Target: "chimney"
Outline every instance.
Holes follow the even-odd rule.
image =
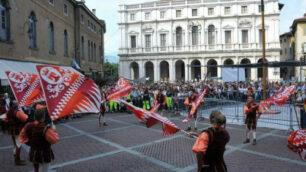
[[[92,12],[95,16],[96,14],[96,9],[92,9]]]

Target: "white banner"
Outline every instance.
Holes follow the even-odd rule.
[[[225,82],[231,82],[244,81],[246,80],[245,75],[245,69],[243,68],[222,68],[222,81]]]

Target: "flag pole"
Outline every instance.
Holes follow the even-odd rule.
[[[262,77],[263,83],[263,89],[264,99],[265,101],[267,97],[266,93],[267,83],[267,75],[266,58],[266,46],[265,42],[266,44],[265,37],[265,21],[264,16],[265,14],[264,9],[265,11],[264,4],[264,0],[261,0],[261,10],[262,26],[262,51],[263,67],[263,79]]]
[[[181,132],[189,136],[189,137],[197,139],[199,137],[194,136],[196,135],[191,135],[191,133],[187,132],[184,130],[180,129]]]

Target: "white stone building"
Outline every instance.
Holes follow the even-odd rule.
[[[131,79],[136,79],[144,76],[149,77],[153,81],[170,81],[183,80],[204,79],[204,73],[209,72],[210,77],[221,77],[221,68],[212,67],[208,68],[204,67],[189,67],[192,65],[217,65],[228,64],[257,63],[262,60],[261,30],[262,26],[261,21],[261,13],[260,0],[163,0],[138,4],[126,5],[120,5],[119,16],[120,47],[119,52],[120,59],[119,64],[119,75]],[[265,0],[265,10],[266,48],[268,61],[280,61],[279,23],[280,8],[278,0]],[[247,79],[256,80],[262,77],[262,69],[247,69],[246,75]],[[279,80],[279,69],[275,68],[268,68],[268,76],[270,80]]]

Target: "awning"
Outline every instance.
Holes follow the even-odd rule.
[[[31,73],[38,74],[36,69],[36,65],[45,65],[47,64],[40,63],[26,62],[20,61],[8,60],[0,59],[0,74],[1,86],[5,86],[9,85],[9,83],[7,77],[5,73],[5,71],[10,71],[23,72],[27,72]]]

